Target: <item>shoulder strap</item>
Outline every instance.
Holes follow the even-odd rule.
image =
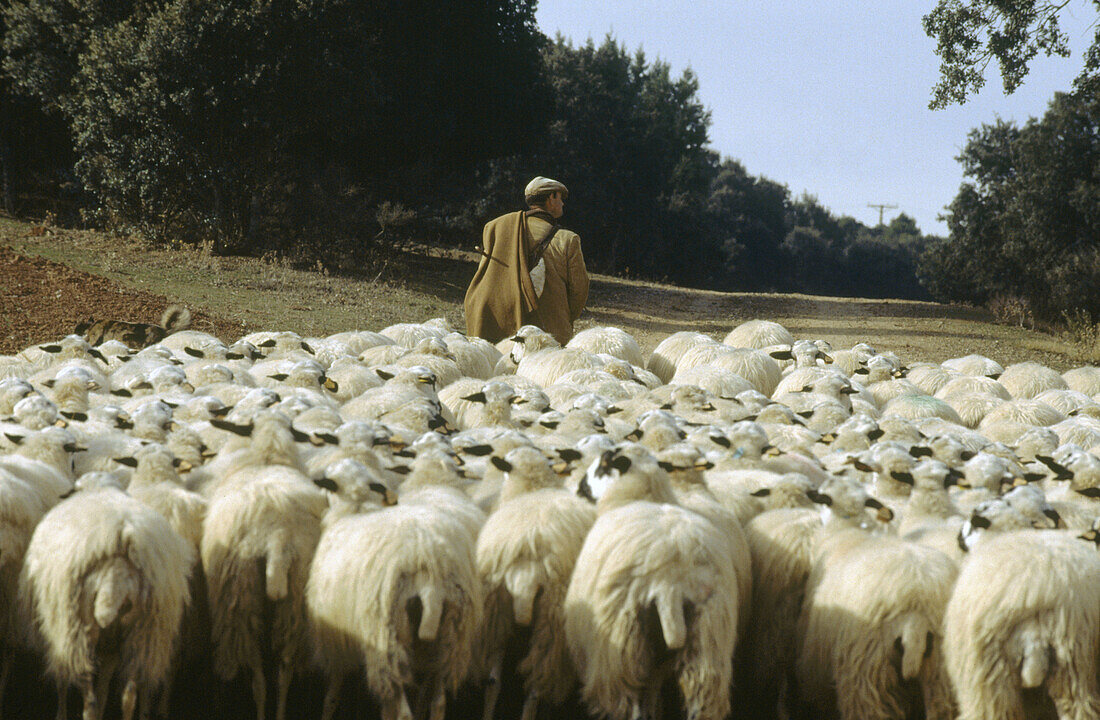
[[[528,267],[533,268],[541,259],[546,249],[560,227],[558,224],[552,224],[548,232],[532,251],[528,263]]]

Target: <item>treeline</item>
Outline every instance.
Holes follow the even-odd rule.
[[[709,147],[709,114],[698,98],[698,81],[690,71],[674,77],[668,65],[628,51],[611,39],[582,45],[543,36],[534,22],[535,0],[479,0],[463,3],[403,0],[9,0],[3,6],[0,144],[4,204],[9,211],[58,213],[68,221],[134,230],[164,242],[210,242],[219,253],[279,252],[340,267],[370,262],[405,237],[473,246],[486,219],[520,206],[522,186],[536,173],[563,180],[573,191],[567,203],[567,225],[581,234],[589,264],[594,270],[701,287],[920,298],[929,296],[917,280],[918,259],[933,242],[905,214],[879,228],[834,215],[810,196],[793,197],[785,184],[749,174],[738,161],[722,158]]]
[[[1021,308],[1021,313],[1039,320],[1080,319],[1100,320],[1100,85],[1086,83],[1071,94],[1057,94],[1043,118],[1030,120],[1023,126],[1000,120],[972,131],[959,159],[968,178],[948,209],[949,239],[934,242],[925,253],[920,267],[924,283],[938,299],[997,305],[1008,303]]]

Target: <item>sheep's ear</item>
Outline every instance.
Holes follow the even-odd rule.
[[[160,400],[163,404],[173,409],[179,408],[180,403],[166,400]]]
[[[100,351],[93,347],[88,349],[88,353],[89,355],[106,363],[107,359]]]
[[[400,465],[396,465],[387,469],[390,471],[400,475],[406,475],[411,472],[411,468],[408,466]]]
[[[524,344],[526,339],[526,338],[522,336],[516,335],[509,339],[512,341],[520,344]]]
[[[945,489],[953,486],[957,486],[961,480],[965,477],[963,473],[951,467],[944,479],[944,485]]]
[[[134,389],[144,389],[142,390],[148,389],[150,390],[154,388],[151,383],[146,380],[143,380],[134,385]]]
[[[61,345],[52,344],[54,345],[47,345],[39,346],[42,351],[52,354],[60,353],[63,349]]]
[[[233,433],[245,437],[250,437],[255,426],[251,423],[245,425],[241,425],[217,418],[212,418],[209,422],[213,427]]]
[[[868,368],[862,366],[857,368],[853,372],[854,375],[869,375],[870,372]]]
[[[513,468],[512,464],[508,462],[504,459],[493,455],[490,459],[490,461],[495,467],[503,472],[510,472]]]
[[[996,380],[998,380],[1001,375],[1001,373],[996,373],[986,376],[991,379]]]
[[[969,450],[965,450],[960,453],[960,457],[963,461],[967,461],[975,457],[977,453]]]
[[[667,472],[671,473],[679,469],[673,463],[664,461],[658,461],[658,465]]]
[[[338,487],[334,481],[327,477],[322,477],[313,481],[316,486],[323,490],[334,493],[338,491]]]
[[[24,440],[25,436],[5,432],[4,433],[8,440],[17,445],[21,444]]]
[[[909,454],[913,457],[917,458],[922,457],[931,457],[934,453],[930,447],[916,445],[910,448]]]
[[[118,463],[127,467],[136,468],[138,464],[138,462],[135,458],[131,457],[121,457],[117,458],[113,458],[114,462]]]
[[[856,469],[865,472],[875,472],[875,469],[871,466],[865,463],[861,460],[857,458],[853,458],[850,464]]]
[[[381,369],[376,369],[375,371],[378,376],[384,380],[389,380],[393,378],[394,374],[385,371]]]
[[[893,479],[908,485],[914,485],[914,479],[911,473],[903,472],[891,472],[890,474]]]
[[[768,497],[771,493],[770,488],[764,487],[750,493],[750,495],[759,498]]]
[[[832,364],[834,361],[834,359],[826,353],[822,352],[819,356],[825,364]]]
[[[316,355],[316,352],[310,345],[303,341],[301,344],[301,348],[306,352],[312,355]]]
[[[633,462],[628,457],[621,455],[617,455],[611,463],[611,467],[620,473],[628,472]]]
[[[813,386],[809,384],[805,384],[798,392],[807,393],[812,393],[814,390]]]
[[[972,527],[980,529],[989,529],[992,524],[989,519],[977,514],[972,514],[970,521]]]
[[[334,393],[339,391],[339,384],[334,380],[325,376],[322,386],[326,389]]]
[[[1024,473],[1023,478],[1027,483],[1031,483],[1038,482],[1044,479],[1047,476],[1043,473]]]
[[[72,411],[59,411],[61,415],[69,420],[81,422],[85,422],[89,419],[85,413]]]
[[[469,446],[462,450],[463,453],[477,457],[487,456],[493,452],[493,446],[486,444]]]
[[[557,421],[540,421],[539,424],[544,427],[552,430],[557,428],[560,422]]]
[[[114,357],[124,363],[133,360],[132,356],[126,355],[119,355]]]
[[[564,448],[556,451],[558,456],[563,460],[567,462],[574,462],[579,460],[583,457],[580,452],[571,448]]]
[[[669,402],[662,405],[661,405],[659,409],[666,410],[672,410],[674,406],[671,402]]]
[[[88,450],[86,446],[75,444],[77,443],[67,443],[62,447],[65,451],[71,454],[79,452],[84,452]]]
[[[796,413],[796,415],[805,419],[808,419],[812,417],[814,413],[814,410],[807,410]]]
[[[290,428],[291,435],[296,442],[311,442],[311,437],[309,434],[299,430],[291,423]]]
[[[709,437],[711,441],[720,446],[727,448],[731,448],[732,444],[729,438],[723,435],[711,435]]]
[[[864,503],[865,507],[873,509],[880,510],[884,508],[884,505],[877,499],[872,497],[868,497]]]
[[[228,406],[224,406],[210,410],[210,414],[214,417],[218,418],[222,418],[229,414],[232,408]]]
[[[55,387],[56,383],[56,379],[52,378],[47,380],[42,383],[46,388],[51,389]]]
[[[771,357],[777,360],[793,360],[793,355],[789,347],[788,348],[775,350],[769,353]]]
[[[313,436],[324,444],[334,445],[338,445],[339,441],[337,437],[330,433],[318,433]]]
[[[205,357],[204,353],[200,350],[190,347],[184,347],[183,352],[193,357],[201,358]]]
[[[264,348],[271,348],[275,347],[277,343],[274,338],[270,338],[262,342],[257,345],[257,347]]]
[[[132,397],[132,393],[129,389],[122,388],[110,390],[110,394],[120,397]]]
[[[483,403],[487,402],[487,400],[484,391],[480,391],[473,394],[466,396],[460,399],[470,402]]]
[[[1100,548],[1100,534],[1095,530],[1090,529],[1081,535],[1077,536],[1080,539],[1095,543]]]
[[[278,373],[267,376],[270,378],[280,382],[286,380],[289,376],[285,373]]]
[[[1100,498],[1100,487],[1092,487],[1078,490],[1076,492],[1086,497],[1093,498],[1093,499]]]
[[[709,470],[714,468],[714,463],[708,460],[703,459],[698,461],[693,465],[696,470],[704,471]]]
[[[625,436],[625,439],[631,440],[636,442],[640,440],[644,435],[644,431],[640,428],[639,428],[632,431]]]
[[[885,435],[885,431],[880,428],[876,428],[868,433],[868,439],[873,441],[877,440]]]
[[[239,353],[233,352],[226,352],[226,360],[237,360],[244,359],[244,355]]]

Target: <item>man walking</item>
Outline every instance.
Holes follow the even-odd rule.
[[[506,214],[487,222],[483,232],[483,256],[465,297],[465,311],[468,335],[481,337],[494,343],[512,335],[524,324],[536,325],[550,333],[563,345],[573,336],[573,325],[585,306],[589,284],[579,238],[576,234],[558,226],[569,191],[561,182],[539,176],[533,179],[525,189],[526,210]]]

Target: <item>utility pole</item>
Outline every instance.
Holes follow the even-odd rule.
[[[879,225],[883,225],[883,213],[884,209],[896,209],[899,207],[896,205],[882,204],[875,204],[869,203],[868,207],[874,208],[878,208],[879,212]]]

